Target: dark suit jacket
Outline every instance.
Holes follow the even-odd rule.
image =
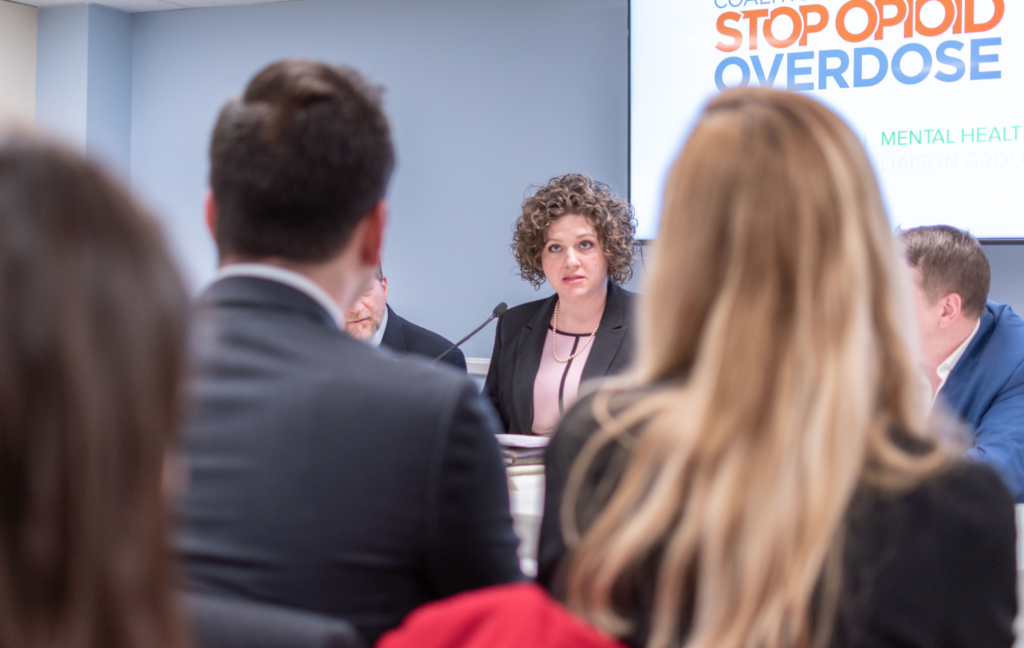
[[[989,301],[983,314],[976,335],[949,375],[939,394],[957,415],[974,430],[974,447],[968,452],[973,458],[991,465],[1002,477],[1018,503],[1024,502],[1024,321],[1007,306]]]
[[[234,596],[345,618],[356,626],[369,644],[420,604],[466,590],[520,579],[504,466],[494,435],[501,428],[471,380],[450,369],[411,359],[391,360],[343,333],[316,302],[292,287],[259,278],[233,277],[217,281],[199,299],[193,375],[189,386],[190,408],[184,435],[184,459],[190,475],[180,507],[176,545],[183,559],[186,587],[203,593]]]
[[[432,360],[451,347],[453,343],[441,336],[429,330],[412,323],[398,315],[391,307],[387,305],[388,313],[387,325],[380,344],[402,355],[413,353],[425,356]],[[467,367],[464,355],[461,349],[455,349],[446,355],[441,361],[459,368],[465,372]]]
[[[858,488],[846,512],[844,546],[844,565],[838,611],[829,646],[833,648],[975,648],[1010,648],[1014,640],[1013,626],[1016,609],[1016,533],[1013,500],[992,469],[962,461],[930,477],[908,492],[884,492],[866,484]],[[538,553],[538,582],[559,597],[564,597],[566,571],[571,555],[562,536],[561,507],[570,472],[585,444],[600,428],[593,414],[593,396],[586,396],[567,412],[545,454],[545,501]],[[590,464],[576,502],[576,520],[584,534],[610,498],[630,459],[630,438],[605,445]],[[649,634],[659,562],[657,555],[632,572],[630,583],[615,589],[616,612],[634,622],[633,631],[625,640],[630,646],[644,647]],[[656,388],[645,387],[617,392],[609,404],[613,415],[623,411]],[[691,622],[692,608],[680,610],[679,621],[684,631]],[[633,438],[640,431],[636,429],[625,432]]]
[[[532,434],[534,381],[539,368],[545,339],[557,297],[553,295],[548,298],[519,305],[509,310],[500,318],[495,335],[495,342],[484,390],[499,413],[506,431],[512,434]],[[581,377],[581,382],[620,373],[630,365],[636,352],[631,322],[637,295],[609,282],[605,310]]]

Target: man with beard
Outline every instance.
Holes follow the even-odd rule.
[[[398,315],[387,303],[388,293],[387,280],[379,265],[376,275],[366,290],[345,314],[346,321],[345,328],[350,335],[375,347],[383,346],[390,349],[399,355],[417,354],[434,359],[451,347],[453,343],[438,334],[412,323]],[[463,351],[455,349],[443,357],[442,361],[466,371],[467,367]]]

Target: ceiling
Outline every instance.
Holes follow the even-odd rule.
[[[21,4],[25,4],[37,7],[48,7],[74,5],[97,4],[132,13],[171,10],[191,8],[229,6],[234,5],[262,4],[272,2],[280,2],[285,0],[94,0],[90,1],[82,0],[15,0]]]

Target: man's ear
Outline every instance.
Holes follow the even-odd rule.
[[[360,259],[365,266],[371,266],[375,267],[381,265],[381,250],[383,243],[383,235],[386,224],[387,212],[387,205],[385,200],[381,199],[371,209],[363,219],[363,234],[360,244]]]
[[[948,327],[956,321],[962,312],[962,301],[961,296],[957,293],[950,293],[941,298],[942,306],[939,322],[939,327],[943,329]]]
[[[388,292],[387,277],[383,277],[381,281],[382,288],[384,300],[386,302],[388,298]]]
[[[217,208],[211,191],[207,192],[205,199],[205,221],[208,231],[215,242],[217,241],[216,230]]]

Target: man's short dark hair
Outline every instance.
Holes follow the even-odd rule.
[[[394,164],[394,154],[388,122],[381,105],[381,91],[353,69],[300,60],[285,60],[267,66],[250,81],[242,97],[225,104],[218,117],[211,143],[211,185],[217,210],[215,233],[220,255],[250,258],[279,257],[300,262],[320,262],[330,259],[344,247],[360,220],[385,194]]]
[[[984,311],[989,291],[991,274],[989,262],[979,242],[970,233],[949,226],[941,225],[915,228],[899,232],[898,237],[904,247],[908,263],[920,271],[922,279],[922,289],[926,298],[932,302],[950,293],[957,293],[961,298],[963,312],[979,318]]]

